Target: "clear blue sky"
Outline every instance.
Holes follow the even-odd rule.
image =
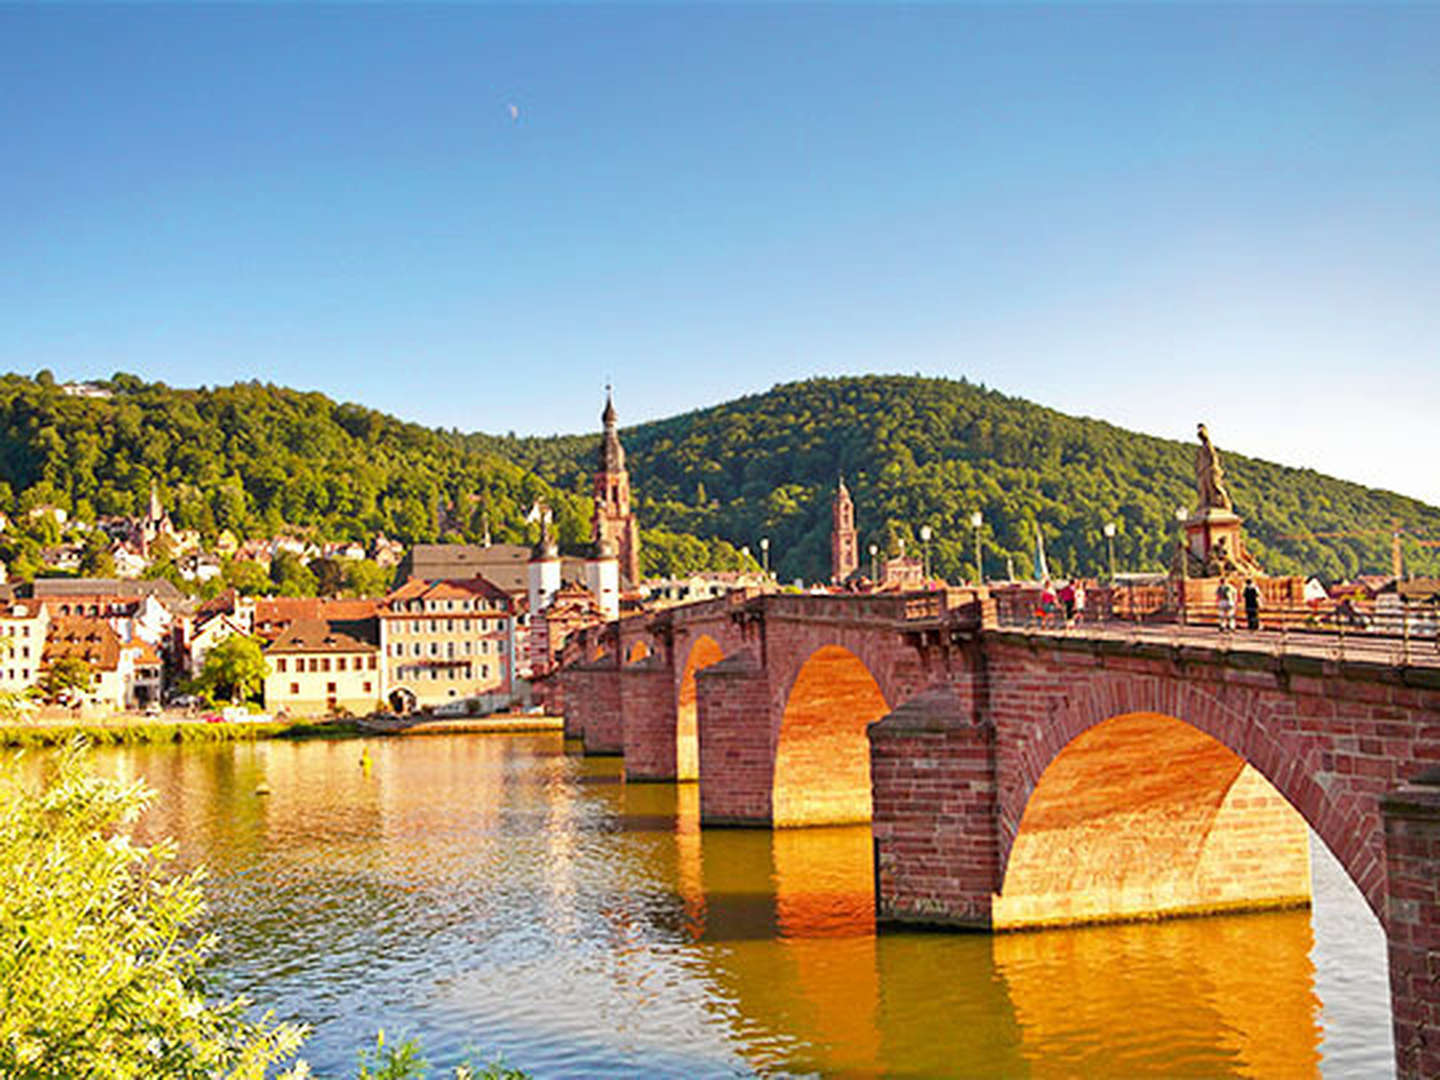
[[[470,430],[546,433],[595,429],[605,380],[613,377],[622,424],[670,415],[813,374],[900,371],[955,376],[1139,430],[1188,440],[1202,418],[1220,447],[1440,499],[1440,7],[1067,6],[213,6],[0,6],[0,369],[73,378],[125,371],[183,386],[256,378],[319,390],[424,422]]]

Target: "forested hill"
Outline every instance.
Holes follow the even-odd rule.
[[[478,539],[488,518],[495,540],[525,540],[524,513],[537,497],[553,503],[562,539],[573,544],[589,538],[589,499],[553,491],[539,478],[456,433],[433,430],[321,395],[254,383],[211,389],[175,389],[124,374],[92,384],[110,397],[70,396],[43,371],[34,379],[13,375],[0,376],[0,509],[12,515],[46,503],[57,505],[84,522],[102,515],[143,513],[153,480],[178,527],[196,529],[210,538],[227,526],[241,536],[274,536],[294,527],[311,528],[325,539],[368,539],[379,531],[403,540]]]
[[[644,524],[753,546],[766,535],[781,578],[827,575],[831,495],[842,472],[855,500],[862,552],[872,543],[890,549],[901,537],[918,553],[918,529],[928,523],[935,532],[932,554],[936,570],[949,577],[973,575],[972,510],[981,509],[987,574],[999,573],[1011,556],[1017,573],[1029,572],[1036,526],[1043,532],[1052,568],[1098,574],[1106,565],[1105,522],[1115,521],[1118,569],[1159,569],[1166,563],[1178,535],[1174,509],[1194,506],[1194,445],[1136,434],[1099,421],[1075,418],[962,381],[908,377],[812,379],[677,417],[621,430]],[[1223,458],[1237,511],[1246,519],[1251,550],[1271,572],[1317,573],[1328,578],[1389,570],[1391,521],[1400,520],[1412,534],[1440,538],[1440,510],[1409,498],[1234,454],[1225,445],[1224,415],[1195,417],[1209,424]],[[503,439],[474,436],[474,444],[534,468],[559,486],[579,491],[587,482],[597,438]],[[1440,549],[1406,544],[1407,567],[1434,574]],[[1283,535],[1357,531],[1356,537],[1288,540]]]
[[[647,573],[736,565],[734,548],[769,536],[773,561],[783,578],[827,576],[831,494],[842,471],[856,501],[862,550],[873,542],[888,550],[903,537],[915,552],[920,525],[932,526],[934,568],[950,578],[973,574],[971,510],[983,511],[986,571],[997,574],[1011,555],[1018,573],[1028,572],[1038,525],[1054,567],[1097,574],[1105,563],[1104,523],[1117,523],[1116,556],[1121,570],[1161,567],[1176,537],[1175,506],[1193,504],[1193,445],[1137,435],[1100,422],[1074,418],[967,383],[902,376],[808,380],[713,408],[623,430],[642,525]],[[529,440],[434,430],[322,395],[251,383],[211,389],[175,389],[122,374],[95,384],[109,397],[71,396],[43,372],[34,379],[0,375],[0,510],[13,515],[41,505],[56,504],[82,520],[143,511],[153,479],[178,525],[210,537],[226,526],[243,536],[270,536],[298,527],[326,539],[367,539],[380,530],[403,541],[479,540],[488,522],[493,539],[522,542],[534,537],[523,515],[537,497],[552,502],[563,544],[588,540],[591,473],[599,434]],[[1308,571],[1336,577],[1389,568],[1389,524],[1398,518],[1415,534],[1440,538],[1440,510],[1399,496],[1239,456],[1227,451],[1223,417],[1206,417],[1224,457],[1238,511],[1247,519],[1252,549],[1272,571]],[[1435,573],[1440,549],[1406,545],[1411,567]],[[1281,540],[1283,533],[1366,532],[1344,539]]]

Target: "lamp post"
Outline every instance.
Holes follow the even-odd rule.
[[[1188,588],[1188,563],[1189,553],[1184,534],[1184,525],[1188,515],[1186,508],[1182,506],[1176,506],[1174,515],[1181,532],[1179,543],[1180,578],[1177,584],[1179,616],[1182,627],[1187,624],[1186,595]]]
[[[770,541],[768,537],[763,537],[758,540],[762,555],[762,568],[767,577],[769,574],[769,557]]]
[[[930,578],[929,544],[933,536],[933,532],[929,524],[920,526],[919,534],[922,544],[922,560],[924,579],[928,586]]]
[[[871,582],[878,584],[878,546],[872,542],[868,547],[868,552],[870,556],[871,566]]]
[[[976,585],[983,585],[983,571],[981,541],[980,530],[983,524],[983,513],[978,509],[971,512],[969,522],[974,530],[975,550]]]
[[[1108,521],[1103,527],[1103,533],[1107,541],[1109,572],[1109,582],[1113,587],[1115,580],[1115,567],[1114,540],[1117,530],[1116,524]]]

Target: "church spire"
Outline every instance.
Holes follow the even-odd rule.
[[[630,486],[624,451],[618,433],[612,388],[607,384],[605,409],[602,413],[603,432],[594,481],[594,513],[592,521],[592,543],[607,544],[619,555],[621,575],[625,585],[632,588],[639,583],[639,529],[630,505]]]

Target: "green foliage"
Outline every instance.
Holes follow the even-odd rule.
[[[344,594],[351,597],[380,597],[388,593],[393,575],[391,571],[382,567],[372,560],[351,560],[344,565]]]
[[[60,759],[57,775],[41,789],[26,788],[17,777],[13,757],[0,772],[0,1075],[17,1078],[98,1077],[126,1080],[150,1077],[261,1080],[270,1066],[293,1055],[303,1038],[303,1029],[264,1018],[246,1019],[246,1001],[208,1002],[200,992],[198,971],[212,941],[195,933],[203,908],[200,870],[178,877],[171,872],[174,843],[139,846],[124,832],[151,798],[144,786],[97,778],[85,769],[83,744],[74,744]]]
[[[283,550],[275,555],[270,566],[270,579],[275,593],[282,596],[299,597],[312,597],[317,595],[318,583],[316,576],[303,562],[297,554]]]
[[[212,701],[226,700],[236,703],[257,696],[270,669],[257,639],[237,634],[222,641],[207,653],[201,670],[192,683],[192,692]]]
[[[249,560],[228,559],[222,565],[222,571],[220,579],[226,587],[234,588],[244,596],[268,595],[272,588],[270,577],[261,565]]]
[[[384,1031],[377,1032],[375,1046],[360,1053],[355,1080],[424,1080],[428,1075],[428,1063],[421,1055],[418,1042],[412,1038],[398,1044],[387,1044]],[[501,1059],[483,1065],[476,1065],[469,1061],[457,1065],[452,1074],[454,1080],[528,1080],[529,1074],[506,1066]]]
[[[156,720],[77,724],[13,723],[0,724],[0,746],[11,747],[62,746],[78,736],[97,746],[165,743],[206,743],[279,737],[332,736],[355,733],[355,729],[337,725],[279,722],[243,722],[163,721]]]
[[[711,408],[623,431],[640,518],[662,550],[646,564],[656,569],[671,558],[662,533],[722,538],[757,552],[760,537],[771,539],[771,563],[781,579],[828,577],[831,498],[841,473],[854,496],[862,553],[873,543],[887,551],[903,538],[910,553],[920,553],[919,527],[928,523],[935,532],[930,551],[935,572],[948,578],[974,577],[973,509],[983,512],[982,545],[987,574],[1000,574],[1009,555],[1019,573],[1029,572],[1037,527],[1043,532],[1051,569],[1099,575],[1107,564],[1104,523],[1116,523],[1115,558],[1120,570],[1163,569],[1177,539],[1174,508],[1194,506],[1194,444],[1138,435],[1099,421],[1075,418],[962,381],[894,376],[811,379]],[[1223,416],[1197,417],[1211,422],[1252,551],[1272,573],[1304,572],[1335,578],[1390,569],[1389,525],[1397,518],[1418,535],[1440,537],[1440,510],[1409,498],[1230,453],[1224,443]],[[551,483],[584,491],[598,436],[545,439],[487,439],[484,445],[538,471]],[[1418,573],[1440,573],[1440,549],[1409,545],[1406,564]],[[1285,535],[1377,530],[1365,536],[1292,540]]]
[[[92,685],[94,670],[90,663],[79,657],[62,656],[49,663],[41,674],[37,686],[45,701],[52,703],[62,703],[88,691]]]
[[[179,528],[193,528],[209,539],[226,527],[240,536],[271,535],[291,528],[333,539],[369,540],[378,531],[410,543],[438,541],[444,527],[470,543],[480,540],[487,522],[496,541],[523,542],[534,538],[522,518],[535,499],[545,499],[554,509],[561,543],[578,544],[588,540],[590,503],[586,496],[557,490],[489,448],[484,440],[424,428],[351,404],[256,382],[212,389],[180,390],[121,374],[99,382],[113,392],[111,399],[68,397],[55,385],[17,375],[0,376],[0,509],[10,513],[48,504],[70,511],[84,507],[99,515],[137,514],[146,507],[152,480]],[[0,556],[16,571],[33,574],[35,546],[0,538]],[[47,526],[26,522],[25,531],[35,532]]]

